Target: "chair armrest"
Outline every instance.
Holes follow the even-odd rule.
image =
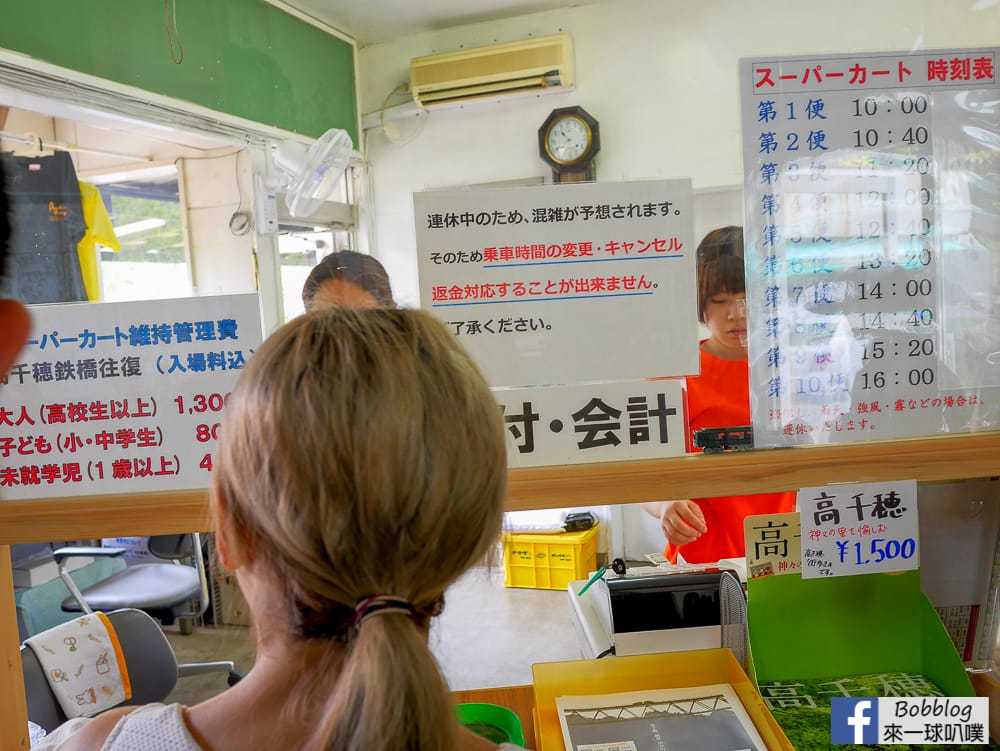
[[[126,548],[113,548],[90,546],[84,547],[64,547],[53,551],[53,556],[57,564],[58,574],[83,613],[93,613],[67,569],[68,564],[70,559],[76,557],[117,557],[122,555],[126,552]]]
[[[57,563],[61,564],[66,559],[76,557],[117,557],[122,555],[127,552],[127,548],[105,547],[63,547],[53,551],[53,556]]]

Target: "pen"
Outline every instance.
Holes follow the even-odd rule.
[[[582,596],[596,581],[602,577],[606,570],[606,566],[603,566],[595,572],[581,589],[578,594],[578,596]]]

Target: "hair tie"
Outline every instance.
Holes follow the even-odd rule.
[[[379,594],[360,599],[356,603],[354,609],[355,613],[353,623],[354,627],[358,628],[369,617],[384,613],[402,613],[412,618],[416,612],[414,606],[405,599],[397,596],[385,594]]]

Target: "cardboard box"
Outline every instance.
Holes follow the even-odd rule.
[[[248,604],[238,584],[235,573],[224,567],[220,561],[217,549],[214,544],[209,547],[208,569],[210,573],[212,612],[215,625],[250,626],[250,612]]]
[[[223,625],[250,626],[250,610],[245,598],[236,581],[235,575],[217,575],[214,580],[213,592],[216,608],[214,612],[217,618],[216,623]]]
[[[927,484],[918,485],[920,529],[920,553],[921,587],[937,611],[966,667],[977,670],[989,670],[992,666],[1000,619],[1000,488],[1000,479]]]
[[[910,692],[902,685],[899,695],[919,695],[924,685],[910,676],[921,676],[936,685],[946,697],[974,697],[973,687],[949,635],[929,600],[922,592],[919,570],[894,573],[880,573],[803,580],[798,573],[753,579],[748,582],[748,623],[750,646],[750,674],[764,698],[778,703],[774,707],[817,712],[816,721],[801,732],[818,732],[829,738],[829,715],[821,706],[830,696],[813,698],[810,682],[825,681],[823,694],[836,695],[835,680],[845,690],[855,677],[859,686],[871,686],[871,676],[908,674],[898,679],[917,690]],[[874,696],[867,688],[851,696]]]
[[[36,587],[58,578],[58,565],[50,555],[48,558],[42,558],[21,562],[12,569],[13,582],[15,589],[23,589]],[[67,563],[66,570],[71,572],[82,568],[94,562],[94,558],[90,557],[70,558]]]
[[[732,685],[759,733],[770,751],[784,750],[792,751],[791,744],[768,710],[752,682],[728,648],[619,657],[596,660],[539,663],[532,666],[534,687],[536,736],[539,751],[564,751],[565,747],[556,706],[556,698],[568,695],[597,695],[618,692],[691,687],[724,683]]]

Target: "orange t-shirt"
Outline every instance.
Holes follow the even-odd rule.
[[[723,558],[741,557],[745,556],[743,522],[747,515],[788,512],[795,509],[795,493],[783,493],[694,499],[703,512],[708,531],[695,541],[679,547],[668,543],[664,552],[666,559],[676,563],[678,550],[685,560],[694,563],[714,562]],[[687,451],[698,451],[691,446],[691,431],[708,427],[726,427],[750,424],[748,360],[722,360],[701,350],[700,357],[701,375],[687,380],[687,392],[689,429],[686,437]]]

